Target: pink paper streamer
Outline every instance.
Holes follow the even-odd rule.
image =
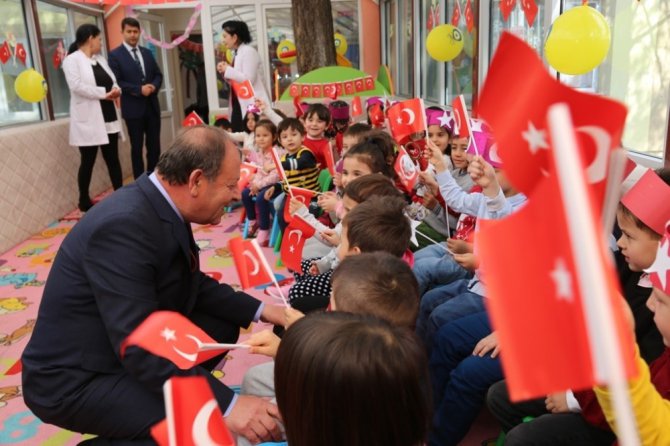
[[[183,34],[170,42],[163,42],[156,39],[147,34],[143,28],[141,32],[144,39],[156,46],[167,50],[172,49],[178,46],[182,43],[189,37],[190,33],[197,23],[197,20],[201,13],[202,7],[202,3],[198,3],[194,8],[194,12],[190,18],[185,30]],[[126,12],[126,16],[137,17],[131,6],[129,6]]]

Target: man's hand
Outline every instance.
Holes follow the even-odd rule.
[[[286,307],[284,311],[285,311],[285,328],[287,329],[294,323],[305,316],[305,314],[301,312],[300,311],[290,307]]]
[[[261,321],[268,322],[277,325],[284,326],[285,322],[285,318],[284,313],[285,306],[274,305],[270,304],[265,304],[263,311],[261,315]]]
[[[155,90],[155,87],[151,84],[146,84],[141,86],[141,94],[144,96],[148,96],[152,94]]]
[[[230,413],[225,419],[227,425],[230,430],[236,434],[244,437],[254,444],[267,441],[280,441],[282,436],[277,421],[280,417],[277,406],[259,397],[240,395],[237,400]]]
[[[254,333],[245,341],[243,343],[252,346],[249,350],[251,354],[260,354],[274,358],[275,358],[281,339],[270,330],[265,330]]]
[[[545,405],[548,412],[555,413],[565,413],[569,412],[569,408],[568,408],[566,392],[560,392],[554,394],[548,395],[545,401]]]

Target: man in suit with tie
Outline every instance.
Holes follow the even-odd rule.
[[[163,76],[151,52],[147,49],[138,45],[140,34],[140,23],[134,18],[127,17],[122,20],[122,32],[124,43],[112,51],[109,55],[109,65],[113,72],[122,91],[121,100],[121,112],[127,126],[131,145],[131,156],[134,178],[136,179],[146,171],[151,173],[155,167],[160,154],[160,135],[161,113],[158,98],[158,92],[162,83]],[[143,149],[146,134],[147,163],[145,168],[143,157]]]
[[[262,303],[251,296],[216,281],[200,271],[198,252],[189,223],[218,224],[228,202],[240,199],[237,183],[240,172],[240,160],[237,149],[224,131],[216,127],[196,126],[184,130],[161,157],[153,174],[142,176],[92,208],[65,238],[55,259],[46,284],[33,335],[22,357],[24,400],[33,413],[44,421],[73,431],[94,434],[122,445],[126,441],[150,441],[150,428],[165,417],[162,387],[167,378],[177,375],[201,375],[207,377],[230,430],[254,443],[278,438],[280,433],[275,420],[278,416],[276,406],[262,399],[250,396],[236,396],[233,391],[211,375],[210,370],[221,360],[220,356],[188,370],[181,370],[172,363],[137,346],[129,346],[121,356],[121,343],[152,312],[164,310],[180,312],[220,343],[236,342],[240,329],[259,319],[277,324],[284,324],[284,307]]]

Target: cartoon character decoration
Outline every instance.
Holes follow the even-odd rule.
[[[22,311],[26,309],[33,302],[27,302],[25,296],[20,296],[18,297],[12,297],[0,298],[0,315]]]

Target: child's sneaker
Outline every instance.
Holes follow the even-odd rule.
[[[261,230],[263,229],[259,230],[258,231],[256,238],[258,244],[262,247],[268,247],[269,245],[269,230]]]

